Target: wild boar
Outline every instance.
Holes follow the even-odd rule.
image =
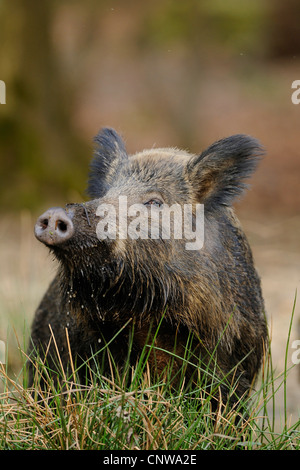
[[[191,343],[195,365],[199,359],[207,363],[210,354],[215,352],[219,373],[237,381],[235,394],[239,397],[249,390],[260,368],[266,344],[267,330],[260,280],[255,268],[250,247],[232,207],[233,200],[245,190],[245,181],[253,174],[262,153],[261,145],[254,138],[244,135],[236,135],[217,141],[200,154],[193,154],[173,148],[154,148],[129,156],[122,139],[113,129],[105,128],[95,137],[96,149],[91,165],[88,186],[89,200],[82,204],[67,204],[65,208],[51,208],[39,217],[35,226],[35,236],[51,250],[59,262],[58,272],[37,309],[32,327],[30,353],[33,358],[35,351],[47,351],[47,359],[52,369],[57,370],[55,357],[59,351],[61,363],[67,370],[71,352],[78,363],[87,359],[107,342],[115,363],[121,366],[128,355],[128,342],[132,344],[131,361],[136,361],[145,344],[155,342],[149,358],[150,369],[154,375],[161,375],[172,358],[174,378],[182,364],[188,337],[193,336]],[[192,366],[186,368],[187,378],[192,376]],[[35,368],[31,366],[31,385]]]

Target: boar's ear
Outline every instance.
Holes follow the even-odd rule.
[[[120,136],[119,136],[115,130],[108,128],[104,128],[98,133],[94,139],[95,144],[96,142],[95,155],[90,166],[90,171],[87,190],[88,195],[93,198],[98,198],[104,195],[107,191],[117,173],[124,161],[128,159],[124,143]]]
[[[220,204],[225,205],[230,205],[235,197],[242,193],[247,186],[243,181],[250,177],[255,170],[263,150],[258,141],[251,137],[244,135],[235,135],[216,142],[213,144],[200,155],[192,157],[188,163],[186,168],[189,180],[196,194],[196,199],[207,206],[207,208],[213,208]]]

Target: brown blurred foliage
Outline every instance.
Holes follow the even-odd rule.
[[[243,132],[258,137],[267,149],[267,155],[253,181],[253,190],[247,200],[248,210],[297,212],[300,202],[299,186],[298,127],[300,108],[291,103],[291,82],[299,78],[300,47],[299,8],[297,0],[280,1],[264,0],[225,1],[217,0],[155,0],[146,2],[113,0],[59,1],[3,0],[0,4],[0,79],[6,82],[6,104],[0,106],[0,142],[1,176],[0,209],[7,212],[28,208],[34,211],[52,205],[83,199],[89,162],[92,154],[92,139],[100,127],[107,125],[115,128],[125,137],[130,153],[151,146],[180,146],[197,153],[213,141],[230,134]]]

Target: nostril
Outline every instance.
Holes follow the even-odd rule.
[[[46,219],[44,219],[40,221],[40,226],[41,224],[42,229],[46,229],[48,225],[49,221],[49,220],[45,218]]]
[[[68,230],[68,226],[67,223],[61,220],[58,220],[56,223],[56,228],[58,228],[61,232],[65,232]]]

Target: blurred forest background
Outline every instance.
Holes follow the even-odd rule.
[[[34,311],[54,271],[52,261],[33,237],[34,218],[50,206],[83,201],[89,164],[93,151],[93,137],[102,126],[111,126],[123,135],[129,152],[135,152],[147,147],[176,146],[199,152],[215,140],[236,133],[245,133],[257,137],[266,148],[266,155],[251,183],[251,190],[236,207],[251,243],[262,280],[274,345],[275,364],[280,368],[284,360],[284,348],[296,289],[300,279],[300,198],[299,183],[300,171],[299,140],[300,106],[292,103],[292,82],[300,78],[300,2],[295,0],[155,0],[140,2],[136,0],[88,0],[84,1],[32,0],[0,0],[0,79],[6,83],[6,104],[0,104],[0,276],[0,336],[6,337],[7,324],[30,323]],[[295,369],[290,389],[291,411],[296,410],[300,397],[298,375],[298,365]],[[300,338],[298,329],[299,311],[297,306],[292,338]],[[13,350],[10,361],[15,361]]]

